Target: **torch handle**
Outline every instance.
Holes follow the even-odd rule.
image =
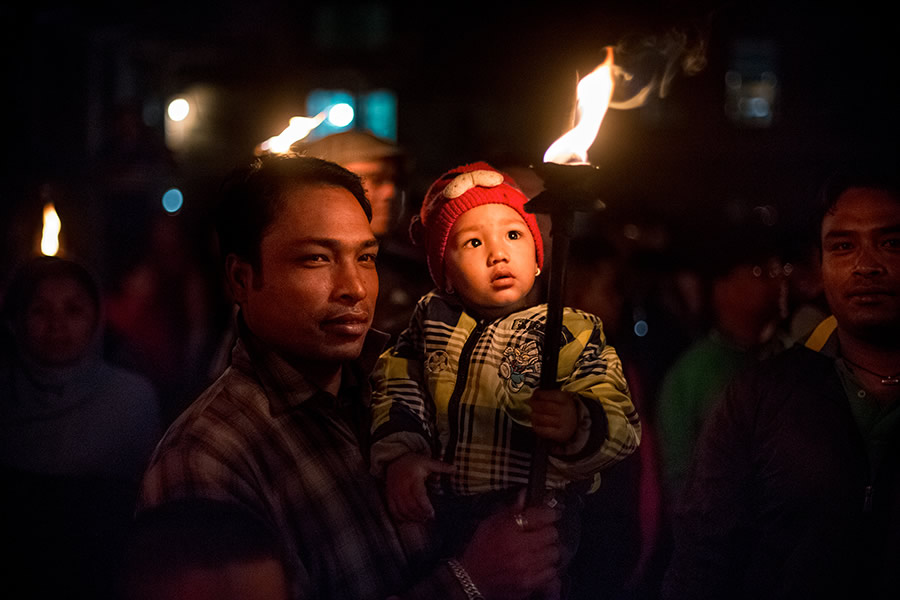
[[[573,225],[573,212],[569,210],[551,213],[551,231],[552,245],[551,264],[547,294],[547,313],[544,337],[540,385],[541,389],[558,389],[559,385],[557,381],[558,362],[562,332],[563,300],[563,288],[565,280],[565,269]],[[546,477],[548,454],[547,440],[536,437],[532,454],[526,500],[526,505],[533,506],[541,503],[546,485]]]

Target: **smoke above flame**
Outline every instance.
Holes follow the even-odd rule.
[[[673,80],[680,74],[691,76],[699,73],[707,66],[707,44],[704,36],[684,30],[671,30],[664,34],[627,38],[616,45],[614,50],[616,57],[614,72],[616,82],[613,99],[610,104],[611,108],[625,110],[642,106],[652,97],[665,98],[668,94]]]
[[[643,106],[652,97],[664,98],[668,94],[673,79],[680,73],[690,76],[701,72],[707,64],[705,38],[680,30],[673,30],[664,35],[627,39],[616,46],[606,48],[606,60],[577,83],[573,127],[554,142],[545,153],[543,161],[561,164],[589,164],[587,155],[608,109],[627,110]]]

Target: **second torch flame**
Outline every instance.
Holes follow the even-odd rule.
[[[552,144],[545,153],[542,161],[560,164],[589,164],[587,154],[597,135],[601,124],[610,104],[614,87],[613,68],[613,48],[608,46],[606,60],[577,83],[576,96],[575,126]]]
[[[43,221],[42,234],[40,246],[42,254],[49,256],[55,256],[59,251],[59,236],[61,229],[61,222],[53,203],[48,203],[44,206],[43,213]]]
[[[281,133],[268,139],[260,144],[258,148],[262,151],[279,154],[287,153],[290,149],[293,143],[302,139],[309,135],[311,131],[320,125],[326,117],[325,110],[313,117],[309,117],[295,116],[290,118],[288,127],[284,129]]]

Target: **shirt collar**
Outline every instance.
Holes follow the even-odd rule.
[[[269,400],[271,413],[276,414],[293,409],[319,394],[331,395],[310,381],[268,345],[252,333],[246,325],[240,312],[237,316],[238,339],[232,352],[232,365],[240,369],[255,373]],[[350,387],[364,386],[390,336],[378,330],[370,329],[367,334],[359,357],[344,364],[342,370],[341,390]],[[368,401],[367,394],[362,395]]]

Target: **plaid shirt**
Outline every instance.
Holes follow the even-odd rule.
[[[360,400],[369,390],[361,363],[345,369],[339,398],[314,387],[281,358],[266,349],[243,330],[233,352],[232,365],[171,427],[158,447],[145,474],[138,506],[139,511],[180,499],[201,498],[238,504],[262,517],[280,537],[295,598],[340,599],[382,599],[405,590],[404,598],[466,597],[448,567],[437,567],[411,591],[412,581],[427,568],[427,536],[415,525],[393,526],[362,450],[368,432],[366,406]],[[367,345],[371,365],[384,343],[370,334]]]
[[[381,355],[374,374],[372,471],[381,476],[385,464],[410,450],[439,457],[458,468],[453,474],[442,476],[441,491],[456,495],[476,494],[527,484],[534,436],[530,426],[528,400],[539,386],[546,305],[532,307],[491,322],[478,322],[454,301],[433,292],[420,299],[408,329],[402,333],[396,345]],[[547,475],[548,487],[561,488],[573,481],[591,480],[599,484],[599,471],[631,454],[638,445],[641,431],[638,416],[631,400],[619,357],[607,343],[598,316],[565,308],[557,377],[562,390],[578,393],[579,423],[575,438],[564,447],[551,450]]]

